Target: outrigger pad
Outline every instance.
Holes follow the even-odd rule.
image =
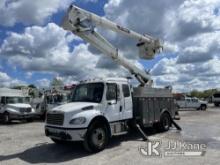
[[[149,141],[148,137],[147,136],[141,128],[139,124],[137,124],[135,125],[138,131],[141,135],[143,139],[143,141]]]

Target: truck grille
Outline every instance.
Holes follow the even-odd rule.
[[[31,112],[31,108],[21,108],[19,109],[21,113],[30,113]]]
[[[64,118],[64,114],[47,114],[47,118],[46,122],[47,124],[56,125],[63,125]]]

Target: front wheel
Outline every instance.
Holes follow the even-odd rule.
[[[6,123],[10,123],[11,119],[10,118],[10,114],[7,112],[6,111],[3,115],[3,122]]]
[[[109,136],[107,126],[102,124],[99,122],[94,122],[89,128],[86,134],[84,142],[84,146],[87,151],[92,152],[98,152],[104,149],[106,146],[109,140]]]

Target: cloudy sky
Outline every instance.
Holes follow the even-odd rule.
[[[96,77],[115,76],[128,76],[129,74],[126,70],[115,63],[79,38],[61,29],[59,25],[64,14],[68,6],[73,3],[80,7],[95,13],[136,31],[143,34],[146,33],[161,39],[164,43],[164,51],[153,60],[147,61],[139,60],[137,55],[139,51],[135,48],[136,42],[124,36],[119,35],[109,31],[98,29],[100,32],[120,49],[122,53],[139,67],[143,69],[150,70],[156,86],[163,86],[172,85],[176,91],[188,91],[194,89],[201,90],[211,88],[220,88],[220,0],[112,0],[37,0],[33,1],[27,0],[0,0],[0,86],[12,86],[18,84],[28,84],[32,83],[42,87],[47,86],[54,77],[59,77],[67,84],[84,79]]]

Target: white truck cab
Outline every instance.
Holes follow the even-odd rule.
[[[125,120],[132,119],[133,115],[132,104],[132,100],[130,87],[127,79],[119,78],[109,78],[104,80],[99,80],[87,81],[77,85],[73,93],[72,102],[59,106],[47,112],[47,116],[45,129],[46,131],[46,135],[50,136],[52,140],[56,141],[63,138],[68,140],[77,141],[84,140],[84,136],[92,120],[104,121],[113,125],[118,125],[118,127],[110,127],[112,128],[109,133],[112,135],[123,132],[120,127],[120,124],[116,122]],[[66,132],[62,134],[61,132]],[[65,135],[65,137],[61,137]],[[119,130],[112,130],[117,129]]]
[[[18,90],[5,88],[0,88],[0,115],[2,116],[4,124],[5,123],[7,123],[11,121],[12,120],[16,120],[27,119],[25,120],[30,121],[34,118],[35,114],[35,111],[31,106],[29,103],[30,101],[30,97],[22,92],[22,90]]]

